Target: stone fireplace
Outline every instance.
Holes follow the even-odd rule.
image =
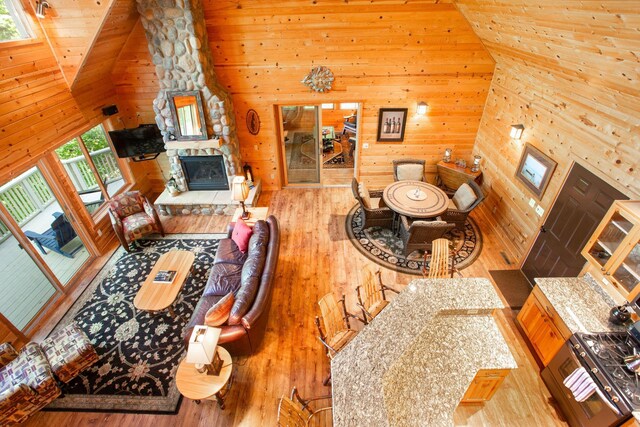
[[[224,160],[222,155],[216,155],[212,156],[179,156],[181,162],[187,186],[189,190],[229,190],[230,187],[225,170]]]

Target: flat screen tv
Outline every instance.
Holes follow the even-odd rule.
[[[143,124],[136,128],[109,131],[109,135],[119,158],[133,158],[134,160],[145,160],[155,158],[160,153],[166,151],[164,144],[163,138],[159,129],[156,124]]]

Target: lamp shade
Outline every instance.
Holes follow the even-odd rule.
[[[428,108],[428,104],[424,102],[419,102],[417,108],[417,114],[422,115],[426,114]]]
[[[511,125],[510,137],[515,140],[520,140],[524,130],[524,126],[521,124]]]
[[[186,363],[205,364],[210,364],[214,357],[217,345],[221,332],[221,328],[215,328],[202,325],[197,325],[194,328],[189,341],[189,345],[186,358]]]
[[[243,176],[235,176],[232,182],[232,199],[235,201],[245,201],[249,194],[249,188],[247,182]]]

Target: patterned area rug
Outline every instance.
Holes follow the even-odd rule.
[[[191,235],[175,234],[163,238],[138,240],[138,251],[128,254],[120,247],[56,327],[61,328],[73,321],[88,335],[99,356],[99,361],[63,387],[64,397],[54,401],[46,409],[82,411],[168,413],[177,413],[182,398],[176,387],[174,378],[177,367],[184,354],[182,331],[188,321],[201,295],[220,240],[224,235],[198,234]],[[193,269],[174,305],[174,311],[181,317],[173,318],[167,311],[154,314],[137,310],[133,304],[133,300],[141,285],[160,256],[172,249],[188,250],[195,254]]]
[[[316,161],[314,157],[315,145],[315,141],[311,133],[305,132],[295,132],[293,135],[293,141],[287,149],[291,151],[291,155],[289,163],[289,169],[316,169]]]
[[[424,253],[420,251],[415,251],[406,258],[403,254],[404,245],[400,238],[387,228],[373,227],[363,230],[361,224],[360,206],[356,205],[350,211],[346,219],[346,231],[352,243],[361,253],[374,262],[392,270],[415,275],[422,275],[422,270],[424,263]],[[455,265],[458,270],[464,269],[473,263],[480,254],[482,246],[482,236],[479,228],[469,216],[463,232],[456,230],[446,233],[444,237],[454,242],[455,250]],[[430,261],[427,260],[427,268]]]

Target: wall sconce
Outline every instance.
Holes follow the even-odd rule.
[[[427,111],[428,107],[428,104],[424,102],[419,102],[417,108],[417,114],[420,115],[425,115]]]
[[[50,8],[50,7],[49,3],[45,0],[36,0],[36,17],[37,17],[41,19],[45,18],[45,8]]]
[[[514,140],[518,142],[521,138],[524,130],[524,126],[521,124],[517,124],[515,125],[511,125],[510,137]]]

